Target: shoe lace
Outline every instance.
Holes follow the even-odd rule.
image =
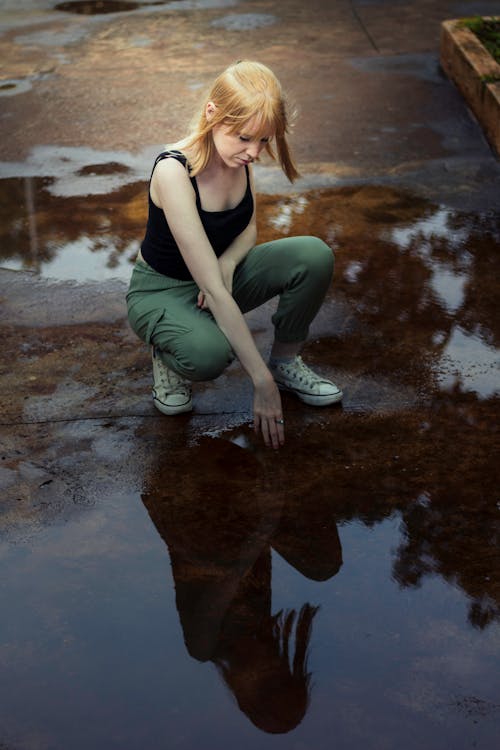
[[[305,364],[300,356],[297,356],[290,366],[290,372],[299,380],[304,382],[308,385],[313,385],[321,381],[323,379],[319,376]]]
[[[158,369],[158,375],[161,386],[171,393],[180,393],[187,396],[190,392],[190,381],[183,378],[173,370],[167,367],[164,363],[160,361]]]
[[[302,383],[308,387],[312,387],[316,386],[320,383],[328,382],[306,365],[303,359],[298,354],[291,363],[283,368],[287,375],[300,383]]]

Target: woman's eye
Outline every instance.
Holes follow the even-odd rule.
[[[239,140],[246,143],[251,141],[251,138],[246,136],[241,136],[240,134],[239,139]],[[266,137],[265,138],[261,138],[260,141],[263,144],[267,144],[270,142],[270,138]]]

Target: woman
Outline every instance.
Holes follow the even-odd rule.
[[[217,378],[236,356],[251,379],[254,390],[253,410],[255,432],[261,431],[265,444],[276,449],[284,443],[284,423],[279,389],[291,391],[307,404],[326,405],[339,401],[343,395],[337,386],[308,369],[299,354],[329,285],[333,269],[333,254],[327,245],[315,237],[286,238],[256,246],[256,214],[251,165],[264,149],[276,159],[271,143],[275,140],[279,164],[291,182],[298,176],[286,139],[288,128],[285,100],[278,80],[267,67],[257,62],[241,61],[227,68],[215,81],[188,136],[158,156],[150,180],[148,225],[127,295],[129,322],[138,336],[152,347],[155,406],[164,414],[176,414],[192,409],[191,382]],[[267,365],[256,347],[243,315],[279,294],[279,305],[272,319],[276,335]]]

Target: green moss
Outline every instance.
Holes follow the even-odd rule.
[[[470,29],[474,33],[496,61],[500,64],[500,18],[494,17],[489,19],[479,16],[469,18],[465,18],[461,20],[460,25]]]
[[[500,76],[492,75],[483,75],[485,76],[481,76],[481,80],[484,84],[493,83],[500,81]]]

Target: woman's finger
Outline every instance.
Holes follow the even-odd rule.
[[[268,419],[262,418],[261,421],[261,431],[264,441],[265,444],[268,448],[271,444],[271,441],[268,423]]]
[[[270,418],[267,421],[269,438],[269,442],[271,446],[275,449],[280,448],[284,443],[284,427],[282,419]]]
[[[284,445],[285,441],[285,437],[284,422],[282,418],[277,420],[276,421],[278,440],[280,446]]]
[[[258,415],[254,415],[254,422],[253,420],[254,431],[257,433],[259,429],[260,420],[259,419]]]

